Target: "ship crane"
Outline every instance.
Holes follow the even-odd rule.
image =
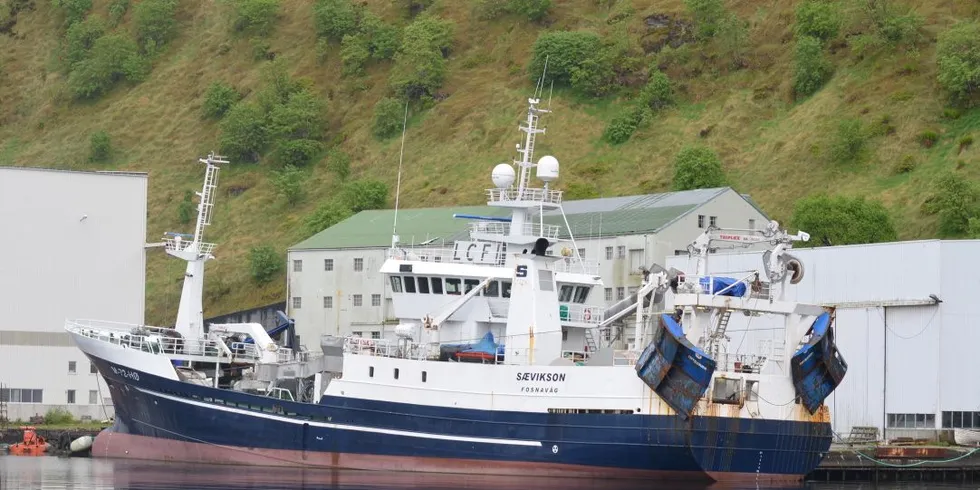
[[[771,250],[767,250],[763,255],[764,268],[768,277],[771,282],[781,282],[786,276],[787,272],[791,272],[790,283],[795,284],[799,283],[803,276],[803,266],[800,260],[785,251],[795,241],[808,241],[810,237],[808,233],[800,231],[796,234],[790,234],[786,231],[780,230],[778,221],[770,221],[765,229],[726,229],[710,226],[688,246],[688,252],[693,257],[698,257],[697,275],[702,276],[707,274],[707,258],[712,242],[724,242],[735,243],[746,247],[761,243],[768,243],[775,246]]]

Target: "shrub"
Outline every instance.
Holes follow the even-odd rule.
[[[385,23],[379,17],[367,10],[363,15],[359,27],[360,35],[368,40],[368,47],[372,57],[378,60],[391,59],[398,50],[401,44],[401,30]]]
[[[856,119],[849,119],[840,122],[838,128],[835,140],[831,149],[831,155],[835,161],[843,163],[851,162],[857,159],[864,147],[866,140],[861,121]]]
[[[474,0],[474,4],[473,11],[474,15],[477,19],[486,21],[495,19],[507,13],[509,9],[509,0]]]
[[[572,77],[576,70],[580,68],[584,60],[594,60],[602,54],[602,44],[599,35],[594,32],[586,31],[552,31],[542,33],[534,43],[532,59],[529,69],[532,80],[537,81],[542,75],[546,58],[548,63],[546,82],[553,81],[558,85],[571,86]]]
[[[62,407],[53,407],[46,412],[44,418],[44,423],[50,425],[64,425],[71,424],[75,422],[73,415],[66,409]]]
[[[547,14],[552,4],[552,0],[510,0],[509,5],[509,11],[527,18],[531,21],[538,21],[544,18]]]
[[[883,42],[893,45],[904,43],[916,44],[921,39],[920,30],[924,22],[923,18],[911,12],[899,15],[889,11],[890,0],[868,0],[865,5],[866,11],[871,20],[877,35]]]
[[[247,32],[262,36],[267,35],[272,31],[278,16],[280,5],[278,0],[237,0],[235,5],[236,9],[236,18],[234,24],[234,30],[242,32]]]
[[[194,193],[187,189],[182,201],[178,204],[177,209],[178,222],[182,224],[189,224],[194,217],[195,207],[192,200]]]
[[[970,218],[976,216],[978,192],[976,187],[967,179],[952,172],[947,172],[938,178],[934,186],[935,192],[931,201],[931,211],[936,212],[939,218],[939,232],[941,236],[946,237],[962,236],[968,231]]]
[[[93,47],[96,41],[105,34],[107,27],[105,21],[97,16],[93,15],[80,22],[73,23],[67,30],[65,37],[65,58],[69,71],[73,65],[81,61],[86,57]]]
[[[980,22],[961,22],[940,34],[938,38],[937,54],[938,76],[938,82],[950,95],[953,100],[971,105],[980,89]]]
[[[314,161],[323,148],[322,143],[316,140],[308,139],[288,139],[277,142],[275,152],[275,158],[281,165],[304,166]]]
[[[257,162],[269,143],[269,132],[265,119],[265,115],[259,107],[250,103],[239,102],[232,107],[221,121],[219,143],[222,152],[227,155],[233,160],[243,162]]]
[[[959,147],[959,153],[970,147],[974,142],[974,138],[970,135],[966,135],[961,137],[958,143]]]
[[[241,96],[234,87],[222,82],[212,82],[209,86],[205,94],[205,99],[202,108],[202,114],[204,118],[219,119],[236,103],[240,100]]]
[[[349,177],[351,169],[350,168],[350,156],[346,153],[338,149],[332,149],[327,156],[327,168],[337,176],[339,180],[344,181]]]
[[[286,200],[288,204],[293,205],[299,202],[303,196],[303,190],[302,186],[304,178],[303,173],[294,165],[287,164],[281,171],[273,173],[272,184],[278,195]]]
[[[324,103],[317,95],[304,88],[288,95],[284,103],[274,106],[269,114],[270,130],[276,136],[289,139],[318,139],[322,136],[323,128],[323,117]]]
[[[145,77],[149,70],[149,64],[140,56],[136,44],[126,36],[119,34],[110,34],[97,39],[89,52],[88,57],[76,63],[73,67],[68,80],[68,86],[77,98],[90,98],[109,91],[114,84],[123,79],[135,82],[142,81]]]
[[[640,96],[642,101],[653,110],[658,110],[671,105],[674,103],[674,93],[672,85],[667,75],[658,70],[654,70],[651,74],[647,83],[642,90]]]
[[[282,262],[276,251],[270,246],[264,245],[251,248],[249,255],[249,262],[250,274],[253,280],[260,284],[269,283],[283,268]]]
[[[328,38],[339,42],[346,34],[355,34],[358,24],[358,12],[350,0],[317,0],[313,8],[313,18],[316,31],[319,36]]]
[[[679,151],[674,160],[674,169],[673,186],[677,191],[704,188],[722,187],[726,181],[719,157],[714,151],[703,145],[686,146]]]
[[[398,133],[403,126],[405,106],[402,102],[396,99],[385,97],[380,100],[375,106],[374,110],[373,131],[374,136],[381,140],[392,136]]]
[[[351,210],[335,202],[329,202],[320,205],[314,212],[305,219],[305,227],[308,236],[311,236],[332,226],[344,220],[352,215]]]
[[[415,16],[433,4],[435,0],[396,0],[396,4],[400,6],[404,10],[411,16]]]
[[[727,13],[723,0],[685,0],[685,4],[688,10],[692,15],[696,31],[696,36],[702,40],[708,39],[714,36],[718,31],[720,24],[725,17]]]
[[[385,183],[375,180],[357,180],[348,183],[344,191],[344,200],[352,212],[356,213],[363,210],[374,209],[381,209],[385,207],[388,195],[388,188]]]
[[[84,19],[86,15],[92,8],[93,4],[93,0],[51,0],[54,6],[61,9],[65,16],[65,23],[69,26]]]
[[[799,199],[794,206],[792,218],[793,226],[810,234],[814,238],[807,242],[801,242],[800,246],[841,245],[884,242],[897,240],[897,233],[889,214],[883,204],[876,200],[866,200],[862,197],[852,198],[840,196],[832,197],[822,194]]]
[[[839,6],[826,0],[806,0],[797,6],[795,13],[796,20],[795,31],[797,36],[810,36],[825,41],[836,38],[840,30],[842,19]]]
[[[367,38],[359,34],[343,36],[341,44],[342,75],[358,75],[363,73],[363,68],[366,63],[371,57],[370,44]]]
[[[390,75],[389,82],[394,92],[410,99],[417,99],[423,96],[432,96],[441,85],[446,73],[446,61],[444,57],[451,47],[454,28],[452,22],[425,15],[418,18],[405,28],[401,49],[395,56],[395,66]]]
[[[106,131],[100,130],[91,134],[90,139],[89,161],[94,162],[104,162],[108,160],[111,155],[112,150],[110,136]]]
[[[143,0],[134,6],[134,12],[137,41],[144,52],[152,54],[156,52],[172,39],[176,32],[176,16],[177,0]]]
[[[604,50],[599,52],[597,56],[583,60],[576,66],[572,68],[572,74],[570,82],[571,87],[580,93],[597,97],[605,95],[615,87],[615,72],[611,53]]]
[[[936,132],[929,130],[921,132],[918,139],[921,145],[926,148],[930,148],[939,140],[939,136]]]
[[[832,73],[832,67],[829,61],[825,58],[820,41],[812,36],[801,36],[797,41],[794,58],[793,86],[796,97],[807,97],[817,92],[829,79]]]
[[[603,138],[611,144],[622,144],[629,140],[650,113],[649,109],[643,105],[638,105],[626,109],[610,121],[603,134]]]
[[[111,25],[114,26],[118,25],[129,8],[130,4],[130,0],[112,0],[108,8],[109,20]]]

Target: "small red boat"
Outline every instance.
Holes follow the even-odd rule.
[[[8,449],[11,455],[34,456],[39,456],[46,453],[48,446],[46,440],[35,432],[35,427],[31,426],[20,427],[24,432],[22,442],[11,445]]]

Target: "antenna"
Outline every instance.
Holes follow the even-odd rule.
[[[407,117],[409,105],[408,99],[406,101],[403,122],[403,127],[399,160],[396,188],[396,198],[393,224],[392,245],[393,249],[397,245],[399,238],[397,234],[397,221],[400,193],[400,187],[401,173],[403,160],[405,139],[407,126]]]

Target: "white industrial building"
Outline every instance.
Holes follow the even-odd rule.
[[[147,177],[145,173],[83,172],[0,166],[0,358],[0,409],[10,421],[25,420],[59,406],[67,409],[77,418],[105,419],[112,416],[111,400],[104,381],[81,351],[71,341],[64,328],[66,318],[94,318],[138,324],[144,320]]]
[[[980,339],[974,295],[980,271],[980,240],[944,241],[932,240],[878,244],[796,249],[790,252],[802,261],[806,272],[800,284],[790,287],[786,298],[836,307],[835,338],[848,369],[840,387],[827,399],[835,432],[845,437],[855,427],[876,427],[880,438],[911,437],[921,438],[948,437],[952,428],[980,428],[980,391],[974,383],[980,368],[980,357],[976,354]],[[717,254],[708,261],[708,273],[724,274],[763,269],[760,253]],[[729,324],[730,346],[750,345],[767,337],[765,321],[733,317]],[[694,273],[694,263],[687,257],[671,257],[666,266]],[[793,345],[781,355],[785,361],[794,354]]]
[[[639,288],[642,278],[640,267],[663,263],[666,257],[683,250],[710,225],[732,228],[762,228],[769,220],[749,198],[727,187],[646,195],[565,201],[563,207],[579,253],[584,259],[595,263],[605,284],[604,290],[594,292],[587,302],[609,306]],[[379,271],[391,245],[394,210],[363,211],[288,249],[287,313],[295,322],[300,344],[315,349],[322,334],[347,335],[352,333],[371,338],[391,337],[396,322],[392,315],[390,285]],[[450,208],[402,209],[398,211],[397,231],[402,247],[443,247],[447,258],[453,256],[454,241],[467,241],[470,221],[452,215],[506,216],[510,210],[485,206]],[[553,248],[571,247],[564,219],[559,211],[544,213],[544,222],[560,226],[562,243]]]

